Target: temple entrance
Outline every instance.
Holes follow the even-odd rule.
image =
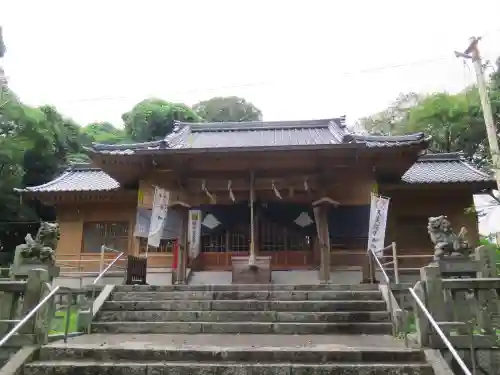
[[[271,267],[275,270],[306,269],[315,268],[315,259],[313,250],[315,226],[309,206],[283,203],[278,201],[271,203],[257,203],[255,211],[255,231],[256,249],[257,255],[271,256]],[[230,270],[232,256],[248,256],[250,247],[250,225],[248,203],[229,206],[217,206],[205,207],[202,228],[201,245],[200,254],[196,262],[198,269],[209,270]]]

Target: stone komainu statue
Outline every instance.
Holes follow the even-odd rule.
[[[449,256],[453,254],[457,255],[468,256],[471,250],[468,242],[466,238],[467,232],[466,228],[462,227],[458,235],[453,232],[451,224],[446,216],[443,215],[435,217],[429,217],[428,222],[428,232],[431,240],[435,246],[434,260],[438,260],[443,259],[444,256]]]
[[[40,261],[43,264],[54,264],[55,260],[55,251],[60,237],[59,226],[57,223],[42,222],[34,240],[30,234],[27,234],[25,238],[26,243],[18,246],[22,257],[28,260]]]

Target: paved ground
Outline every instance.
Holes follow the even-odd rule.
[[[256,348],[263,349],[267,348],[272,349],[280,348],[285,350],[292,348],[302,348],[306,350],[334,350],[357,349],[386,350],[395,349],[400,350],[405,348],[403,341],[395,339],[388,335],[288,335],[242,334],[238,335],[224,334],[193,334],[189,335],[179,334],[92,334],[69,338],[66,345],[62,340],[47,345],[50,346],[97,347],[107,347],[133,349],[137,348],[166,349],[178,348],[189,349],[201,348],[214,350]]]

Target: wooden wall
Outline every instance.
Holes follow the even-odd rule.
[[[475,214],[466,213],[466,208],[473,206],[473,196],[472,192],[461,187],[452,187],[436,189],[422,185],[403,189],[381,192],[391,198],[387,230],[386,243],[396,242],[399,254],[434,254],[433,245],[429,238],[427,231],[428,217],[432,216],[447,215],[455,232],[459,231],[463,225],[468,229],[468,239],[472,246],[476,246],[479,240],[477,218]],[[428,264],[430,258],[425,259],[404,260],[402,265],[416,268]]]
[[[137,244],[133,237],[133,229],[135,224],[136,208],[136,201],[128,202],[106,203],[94,203],[90,202],[77,204],[61,204],[56,207],[57,213],[57,219],[59,223],[61,235],[56,254],[57,263],[66,265],[78,267],[83,271],[94,271],[99,269],[99,265],[100,253],[88,253],[82,252],[83,236],[83,226],[85,222],[108,222],[125,221],[129,222],[129,230],[128,253],[133,254],[137,252]],[[117,255],[108,254],[105,259],[112,259]],[[65,267],[61,271],[76,271]]]

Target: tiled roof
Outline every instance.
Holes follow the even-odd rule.
[[[403,183],[414,184],[446,183],[487,182],[494,181],[493,177],[477,169],[463,159],[460,153],[448,153],[444,154],[430,154],[423,156],[403,175],[402,179]]]
[[[456,183],[491,182],[494,181],[492,177],[478,170],[462,159],[460,154],[432,154],[423,156],[406,172],[402,178],[402,182],[409,184]],[[78,165],[72,167],[66,171],[59,177],[43,185],[28,187],[21,191],[28,192],[59,192],[82,191],[109,191],[118,189],[120,184],[104,172],[97,168],[93,168],[88,165]]]
[[[115,190],[120,188],[120,184],[115,180],[99,168],[93,168],[88,165],[75,165],[69,168],[58,177],[51,181],[42,185],[27,187],[20,191],[29,192],[65,192],[88,191],[108,191]]]
[[[145,153],[163,150],[196,149],[235,149],[289,147],[326,146],[345,144],[360,144],[369,147],[395,147],[404,145],[421,144],[427,141],[423,133],[414,134],[406,136],[367,136],[351,133],[346,130],[344,118],[335,118],[333,119],[294,121],[257,122],[220,123],[177,123],[174,132],[162,140],[158,141],[132,144],[116,145],[94,144],[90,150],[95,153],[124,155],[138,153]]]

